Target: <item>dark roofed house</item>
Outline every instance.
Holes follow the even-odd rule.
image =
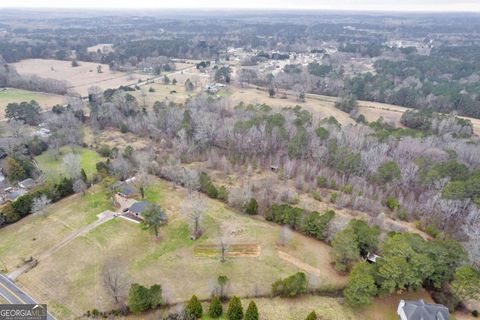
[[[18,183],[19,187],[23,188],[29,190],[27,189],[32,189],[35,185],[35,181],[33,179],[29,178],[26,179]]]
[[[116,188],[117,194],[118,194],[124,198],[131,198],[135,197],[138,193],[136,188],[128,183],[122,182],[123,183],[119,183],[114,186]]]
[[[439,304],[430,304],[426,303],[422,300],[416,301],[411,301],[401,300],[398,307],[397,312],[401,320],[449,320],[449,312],[448,308],[443,305]]]
[[[129,207],[128,211],[129,213],[138,217],[141,217],[142,212],[144,212],[147,207],[151,205],[151,203],[147,201],[138,201],[140,202],[136,202]]]

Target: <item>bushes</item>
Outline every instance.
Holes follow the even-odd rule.
[[[251,198],[248,204],[247,205],[245,210],[247,214],[253,215],[257,214],[258,208],[258,204],[255,198]]]
[[[203,172],[202,172],[199,177],[200,189],[201,192],[206,193],[209,197],[214,199],[218,198],[218,191],[216,187],[214,185],[207,173]]]
[[[335,216],[335,212],[332,210],[328,210],[322,215],[315,211],[308,214],[304,221],[303,226],[303,230],[305,234],[314,237],[319,240],[325,240],[326,236],[326,231],[330,222]]]
[[[398,200],[394,197],[389,197],[386,201],[386,206],[392,211],[400,208],[400,204]]]
[[[279,205],[274,204],[266,212],[265,216],[268,221],[272,221],[279,224],[285,224],[289,225],[293,229],[298,230],[301,226],[301,222],[304,210],[299,208],[289,206],[285,204]]]
[[[278,280],[272,284],[272,294],[275,296],[290,297],[294,297],[307,292],[307,279],[305,273],[299,272],[295,274],[284,279]]]
[[[348,304],[353,307],[357,307],[369,305],[372,301],[372,297],[376,295],[377,291],[375,280],[373,273],[373,265],[371,265],[366,262],[359,262],[353,269],[349,276],[347,286],[344,291],[344,295]]]
[[[211,302],[208,312],[209,317],[214,318],[219,318],[223,313],[223,307],[218,297],[214,297]]]
[[[265,216],[268,221],[272,221],[279,224],[285,225],[289,225],[291,228],[320,240],[324,240],[326,236],[326,231],[328,228],[329,224],[336,214],[333,210],[329,210],[322,214],[315,212],[306,213],[303,209],[290,206],[286,204],[278,205],[274,204],[266,211]]]
[[[320,176],[318,177],[317,178],[317,186],[320,188],[324,188],[328,187],[328,181],[326,177]]]
[[[315,311],[312,311],[306,318],[305,320],[317,320],[317,316]]]
[[[203,314],[203,309],[201,304],[197,297],[194,295],[193,295],[188,303],[186,307],[186,311],[188,314],[196,319],[201,318]]]
[[[154,285],[149,288],[147,288],[141,285],[135,283],[131,285],[128,295],[128,306],[133,313],[138,313],[146,311],[155,308],[163,303],[162,294],[162,290],[160,285]]]

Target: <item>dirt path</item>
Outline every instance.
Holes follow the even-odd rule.
[[[312,274],[319,277],[326,273],[324,272],[323,272],[318,268],[312,266],[302,261],[286,252],[281,250],[278,250],[278,254],[280,258],[291,264],[304,271],[310,274]]]
[[[94,229],[98,226],[114,218],[115,217],[115,213],[109,210],[103,212],[98,215],[98,220],[93,223],[74,231],[71,233],[61,241],[52,247],[50,249],[34,258],[38,262],[39,262],[47,258],[75,239],[88,233]],[[13,280],[14,280],[22,274],[32,268],[32,265],[28,263],[24,264],[24,265],[8,274],[8,277]]]

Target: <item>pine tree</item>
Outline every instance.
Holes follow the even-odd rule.
[[[259,315],[257,307],[254,301],[251,301],[247,309],[245,316],[245,320],[257,320],[259,319]]]
[[[211,302],[208,312],[209,316],[212,318],[218,318],[222,315],[223,311],[223,307],[218,297],[214,297]]]
[[[243,310],[240,299],[238,297],[234,296],[230,302],[228,307],[227,314],[227,319],[230,320],[242,320],[243,316]]]
[[[189,315],[193,316],[197,319],[202,317],[203,313],[203,309],[201,304],[196,295],[193,295],[186,307],[186,310]]]
[[[82,167],[81,172],[81,179],[86,183],[88,183],[87,178],[87,176],[85,171]]]
[[[317,320],[317,316],[315,311],[312,311],[306,318],[305,320]]]

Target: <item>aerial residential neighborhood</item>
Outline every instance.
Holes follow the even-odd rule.
[[[125,2],[4,0],[0,6],[0,320],[38,319],[253,320],[462,320],[480,318],[480,22],[480,7],[476,1],[428,0],[394,2],[390,0],[346,1],[231,1],[207,0],[200,5],[190,0]]]

